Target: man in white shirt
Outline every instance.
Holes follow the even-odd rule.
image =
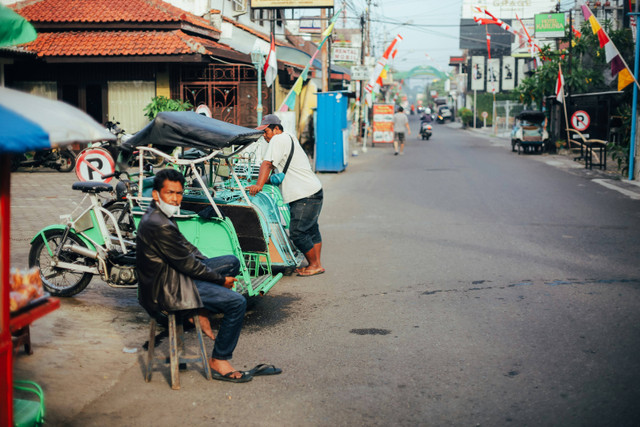
[[[291,239],[294,244],[305,256],[309,266],[297,270],[299,276],[311,276],[324,273],[321,261],[322,240],[318,224],[318,219],[322,208],[323,198],[322,184],[316,176],[312,169],[307,156],[296,137],[284,132],[280,119],[274,114],[264,116],[261,125],[256,129],[264,131],[264,138],[268,143],[268,147],[264,157],[256,184],[246,188],[252,196],[257,194],[268,181],[271,173],[275,168],[280,172],[285,172],[285,177],[280,186],[284,203],[288,203],[291,217],[289,230]],[[287,170],[283,171],[289,157],[291,157]]]
[[[403,107],[400,106],[397,112],[393,115],[394,129],[394,139],[393,143],[394,145],[395,155],[398,155],[398,142],[400,145],[400,155],[403,155],[404,146],[405,142],[405,135],[404,130],[407,129],[407,134],[411,134],[407,116],[403,111]]]

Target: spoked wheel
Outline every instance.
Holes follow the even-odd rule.
[[[59,152],[60,159],[59,168],[59,172],[69,172],[74,170],[76,162],[75,157],[72,153],[66,150],[64,150]]]
[[[64,230],[52,230],[45,233],[45,240],[40,235],[32,244],[29,255],[29,267],[38,267],[40,270],[40,275],[42,279],[45,290],[52,295],[65,297],[74,295],[85,289],[91,280],[93,275],[91,273],[81,272],[60,268],[54,266],[55,256],[50,254],[49,249],[53,255],[57,249],[60,245],[64,234]],[[95,262],[94,260],[68,250],[62,250],[57,260],[58,262],[62,262],[85,266],[92,266]],[[76,245],[85,248],[88,247],[82,240],[73,234],[69,234],[64,244],[71,245]]]
[[[116,219],[122,235],[123,239],[134,240],[135,238],[135,227],[130,208],[127,202],[116,202],[112,204],[104,207],[113,214]],[[106,224],[110,235],[116,236],[115,226],[109,219]]]

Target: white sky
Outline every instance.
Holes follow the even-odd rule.
[[[428,65],[447,71],[450,56],[457,56],[462,53],[459,47],[459,24],[463,0],[372,0],[371,17],[372,42],[375,50],[375,54],[378,58],[387,46],[398,33],[403,37],[403,41],[398,44],[398,54],[391,64],[399,70],[409,70],[415,66]],[[367,0],[349,0],[351,4],[363,10]],[[348,9],[351,16],[352,11]]]

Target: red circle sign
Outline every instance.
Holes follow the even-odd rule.
[[[587,112],[582,110],[578,110],[572,114],[571,119],[571,124],[573,128],[581,132],[586,130],[590,124],[590,117]]]
[[[90,148],[83,150],[77,158],[75,171],[77,176],[80,181],[88,181],[109,182],[114,177],[111,177],[105,180],[101,177],[115,172],[115,163],[109,152],[100,148]]]

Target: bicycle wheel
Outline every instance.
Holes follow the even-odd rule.
[[[73,271],[52,265],[55,260],[50,254],[44,239],[40,236],[32,243],[29,255],[29,267],[39,267],[44,289],[52,295],[65,297],[74,295],[85,289],[93,277],[92,273]],[[68,250],[61,250],[60,254],[57,261],[62,262],[85,266],[94,266],[95,260]],[[53,254],[61,244],[64,233],[63,230],[51,230],[44,233],[46,241]],[[64,243],[71,244],[87,248],[87,246],[80,238],[75,235],[70,233]]]
[[[119,201],[103,206],[113,214],[116,219],[123,238],[129,240],[135,240],[135,227],[129,204],[126,202],[119,202]],[[112,221],[108,220],[106,225],[110,235],[116,235],[115,227]]]

